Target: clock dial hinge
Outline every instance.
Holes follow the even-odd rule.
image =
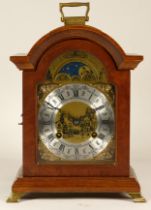
[[[85,25],[85,22],[89,20],[89,16],[88,15],[90,9],[89,4],[87,1],[86,3],[80,2],[73,2],[69,3],[60,3],[61,20],[63,22],[64,22],[65,25]],[[63,9],[65,7],[82,7],[80,6],[84,6],[86,7],[86,11],[85,16],[72,16],[68,17],[70,16],[66,17],[64,14]]]

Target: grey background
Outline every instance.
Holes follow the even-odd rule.
[[[151,98],[150,94],[151,86],[150,52],[151,46],[151,0],[113,0],[89,0],[91,9],[90,10],[90,20],[88,24],[100,29],[115,39],[127,53],[134,53],[144,55],[144,60],[132,74],[131,96],[131,165],[134,167],[142,187],[142,192],[149,201],[145,204],[134,204],[129,201],[109,198],[105,199],[38,199],[26,201],[14,205],[5,203],[5,199],[8,195],[10,191],[10,187],[17,171],[21,165],[22,153],[22,133],[21,126],[16,125],[21,122],[22,104],[22,74],[9,60],[9,56],[18,53],[27,53],[36,41],[51,30],[62,25],[60,21],[59,2],[65,2],[67,1],[49,0],[15,0],[11,1],[7,0],[0,0],[0,91],[0,166],[1,170],[0,175],[0,209],[42,209],[46,209],[50,208],[55,209],[71,207],[74,209],[95,209],[99,207],[117,209],[150,209],[151,187],[150,177],[151,175],[151,142],[150,138],[151,124]],[[83,14],[83,9],[77,9],[74,14]],[[72,15],[71,9],[70,9],[65,12]]]

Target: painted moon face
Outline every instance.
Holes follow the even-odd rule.
[[[109,143],[112,139],[114,135],[114,113],[112,107],[109,102],[106,96],[101,92],[95,88],[85,84],[80,84],[76,83],[74,84],[68,84],[55,89],[46,96],[42,105],[39,110],[38,118],[39,128],[39,137],[43,144],[48,148],[50,152],[59,157],[63,160],[88,160],[92,159],[103,151],[107,147]]]

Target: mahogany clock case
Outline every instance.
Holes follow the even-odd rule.
[[[116,71],[116,67],[110,56],[102,48],[91,42],[86,40],[75,39],[71,40],[63,41],[47,50],[40,60],[37,68],[36,72],[28,74],[30,72],[24,74],[24,82],[25,86],[24,93],[25,100],[24,119],[24,138],[27,139],[24,146],[24,172],[25,176],[88,176],[109,176],[118,175],[125,176],[129,174],[129,159],[128,161],[129,153],[129,141],[128,143],[129,137],[129,121],[128,117],[129,109],[129,104],[126,102],[129,102],[129,88],[127,88],[129,83],[129,72],[127,71],[122,72]],[[90,164],[62,164],[64,163],[49,165],[37,164],[37,160],[35,163],[36,152],[37,142],[37,135],[36,137],[37,129],[36,123],[37,121],[37,112],[36,108],[37,106],[36,93],[35,88],[38,83],[42,83],[45,79],[46,71],[53,60],[58,56],[64,52],[69,50],[80,50],[85,51],[91,53],[99,58],[104,64],[108,72],[107,73],[109,79],[109,83],[113,84],[116,88],[116,113],[118,113],[116,117],[116,143],[118,146],[116,153],[116,160],[115,164]],[[28,145],[33,145],[33,150]],[[124,88],[124,94],[122,93]],[[122,104],[120,106],[117,104]]]
[[[130,164],[129,160],[130,142],[130,70],[135,69],[138,64],[143,60],[143,57],[138,55],[127,55],[119,45],[110,37],[108,35],[97,29],[89,26],[66,26],[55,29],[39,40],[32,48],[28,54],[23,56],[11,56],[11,60],[19,69],[23,71],[23,167],[22,178],[24,183],[26,178],[28,179],[36,177],[42,179],[57,177],[61,179],[63,177],[68,177],[72,178],[77,177],[82,180],[86,177],[89,178],[95,177],[109,179],[109,177],[115,179],[121,177],[131,182],[127,189],[121,187],[119,191],[127,190],[132,191],[139,192],[140,190],[139,186],[136,180],[130,177]],[[45,79],[49,66],[58,56],[67,51],[82,51],[90,53],[102,62],[105,68],[108,81],[111,84],[115,87],[115,118],[116,126],[115,130],[116,146],[116,151],[115,162],[111,164],[101,164],[97,163],[89,164],[80,163],[72,164],[61,163],[43,164],[39,164],[37,160],[37,97],[36,92],[37,84],[42,83]],[[17,185],[14,185],[14,189],[17,189]],[[91,191],[89,187],[86,189]],[[93,188],[93,182],[91,188]]]

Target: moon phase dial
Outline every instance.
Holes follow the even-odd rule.
[[[114,135],[114,112],[112,107],[108,99],[104,93],[95,88],[85,84],[80,84],[76,83],[74,84],[67,84],[55,89],[51,92],[46,95],[40,108],[39,109],[38,119],[39,129],[39,138],[49,151],[57,157],[63,160],[70,160],[74,161],[83,160],[92,160],[104,151],[113,139]]]

